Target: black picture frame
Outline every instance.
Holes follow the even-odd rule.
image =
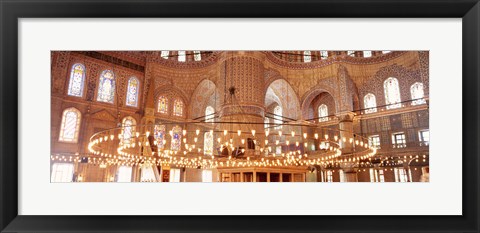
[[[118,1],[60,0],[0,0],[1,29],[0,128],[0,188],[0,232],[192,232],[367,232],[479,232],[479,161],[478,157],[479,107],[479,81],[480,5],[478,0],[417,0],[413,1],[391,0],[368,0],[364,1],[340,0],[261,0],[257,1],[219,0],[146,0],[142,1],[128,0]],[[88,18],[191,17],[312,17],[427,18],[462,18],[463,62],[462,92],[463,124],[462,136],[463,170],[463,216],[457,216],[30,216],[18,215],[18,115],[18,18],[46,18]]]

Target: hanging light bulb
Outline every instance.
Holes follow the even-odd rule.
[[[324,134],[326,135],[324,136],[327,141],[329,137],[329,135],[328,134]]]
[[[217,138],[218,143],[222,142],[221,141],[221,139],[219,138]]]
[[[198,136],[200,132],[200,129],[196,129],[196,135]]]
[[[241,139],[241,143],[244,144],[245,144],[245,139]]]
[[[185,138],[183,138],[183,143],[186,143],[187,139]]]
[[[299,146],[299,142],[298,141],[294,144],[298,147]]]
[[[269,132],[268,128],[265,132],[265,134],[268,138],[269,134]]]
[[[280,131],[282,130],[278,131],[278,134],[281,138],[282,134],[282,131]]]
[[[344,137],[342,138],[343,142],[346,142],[346,137]]]
[[[292,137],[295,137],[295,131],[292,131],[291,134]]]
[[[269,144],[268,143],[268,139],[265,140],[265,145]]]
[[[251,129],[252,136],[255,136],[255,132],[257,132],[253,129],[252,131]]]
[[[276,140],[275,143],[277,146],[279,144],[279,140]]]
[[[287,139],[286,141],[286,145],[289,145],[289,141]]]
[[[227,130],[224,130],[224,136],[226,136],[228,132]]]
[[[318,139],[319,136],[318,133],[315,133],[314,135],[315,139]]]
[[[335,142],[336,141],[338,141],[338,136],[336,134],[334,137]]]
[[[197,137],[195,137],[194,140],[195,144],[197,141]]]
[[[307,137],[307,133],[304,133],[303,136],[305,140]]]
[[[138,138],[140,134],[138,133],[140,132],[136,132],[136,137]]]
[[[239,137],[241,134],[241,130],[238,130],[237,133]]]

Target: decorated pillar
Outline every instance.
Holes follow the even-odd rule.
[[[221,109],[221,122],[239,122],[239,124],[227,124],[221,129],[227,131],[227,134],[220,134],[220,139],[222,144],[234,145],[234,147],[244,147],[246,156],[255,156],[255,146],[263,145],[264,133],[264,128],[263,124],[264,120],[264,79],[263,54],[243,51],[237,51],[235,52],[227,52],[224,63],[222,64],[223,68],[222,77],[219,78],[219,88],[224,100],[224,103]],[[240,124],[244,122],[251,122],[254,124]]]

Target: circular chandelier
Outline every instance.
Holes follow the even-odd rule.
[[[268,124],[263,132],[258,132],[254,129],[248,131],[230,130],[241,125],[250,125],[256,123],[248,122],[215,122],[211,123],[199,122],[186,122],[181,124],[170,122],[163,122],[158,124],[136,125],[131,125],[114,128],[95,133],[90,139],[88,146],[88,162],[103,166],[116,165],[124,165],[128,166],[148,164],[162,166],[210,169],[215,168],[238,167],[281,167],[318,165],[325,166],[340,163],[357,163],[367,161],[376,154],[376,149],[369,146],[368,139],[358,135],[354,135],[349,138],[340,136],[341,131],[334,129],[324,128],[311,124],[302,124],[288,123],[279,125],[273,124],[273,131]],[[347,153],[343,152],[345,148],[351,148]],[[283,132],[284,128],[289,128],[289,132]],[[171,130],[164,130],[170,126]],[[307,132],[316,132],[311,135]],[[181,130],[179,125],[183,126]]]

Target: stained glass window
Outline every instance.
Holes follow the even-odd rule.
[[[182,127],[176,126],[172,129],[172,133],[171,138],[172,136],[171,143],[171,150],[175,151],[179,151],[181,147]]]
[[[372,55],[372,51],[363,51],[363,56],[366,57],[371,57]]]
[[[328,57],[328,51],[320,51],[321,57],[321,59],[327,59]]]
[[[169,51],[161,51],[161,57],[164,59],[168,59],[169,57]]]
[[[386,108],[389,109],[397,108],[401,107],[401,103],[400,105],[401,100],[400,95],[399,84],[397,79],[393,77],[389,77],[391,78],[386,79],[384,83],[384,90],[385,94]]]
[[[321,104],[318,109],[319,121],[320,122],[328,121],[328,109],[327,105],[323,104]]]
[[[68,95],[72,96],[81,97],[82,97],[83,93],[85,76],[85,67],[81,64],[74,64],[72,67],[70,76],[68,92]]]
[[[168,112],[168,99],[164,96],[160,96],[158,99],[158,112],[163,114],[167,114]]]
[[[126,105],[128,106],[137,107],[138,101],[139,84],[139,80],[137,78],[133,77],[131,77],[128,82],[127,90]]]
[[[131,141],[131,139],[135,133],[135,129],[136,121],[131,117],[125,117],[122,122],[123,130],[122,134],[123,136],[122,138],[124,143],[130,143]]]
[[[77,109],[73,108],[69,108],[69,109],[64,110],[62,120],[59,141],[68,142],[77,142],[78,138],[79,130],[80,126],[81,114]]]
[[[278,105],[274,108],[274,119],[275,129],[279,129],[283,127],[280,125],[284,122],[282,120],[283,112],[282,107]]]
[[[180,99],[176,99],[174,102],[174,115],[177,116],[183,116],[183,101],[179,100]]]
[[[425,104],[426,102],[424,98],[424,91],[423,84],[419,82],[417,82],[413,84],[410,89],[411,91],[411,97],[413,101],[412,104],[413,105]]]
[[[312,51],[304,51],[303,54],[304,62],[310,62],[312,61],[311,52]]]
[[[184,51],[178,51],[178,61],[181,62],[185,62],[186,60],[186,52]]]
[[[213,138],[213,134],[209,131],[204,133],[204,154],[207,155],[212,155],[213,153],[213,142],[214,142]]]
[[[115,77],[113,72],[109,70],[104,70],[106,71],[103,71],[100,77],[97,101],[102,102],[112,103],[114,102],[115,90]]]
[[[368,94],[364,96],[364,103],[365,113],[372,113],[377,112],[376,97],[372,93],[368,93]]]
[[[213,123],[214,121],[214,108],[211,106],[207,106],[205,112],[205,122],[209,122]]]
[[[165,130],[165,125],[155,125],[154,130],[154,139],[155,139],[157,143],[157,147],[160,151],[160,149],[164,149],[165,145],[164,141],[166,140],[165,136],[166,128]]]
[[[201,59],[201,55],[200,51],[194,51],[194,60],[196,61],[200,61]]]

